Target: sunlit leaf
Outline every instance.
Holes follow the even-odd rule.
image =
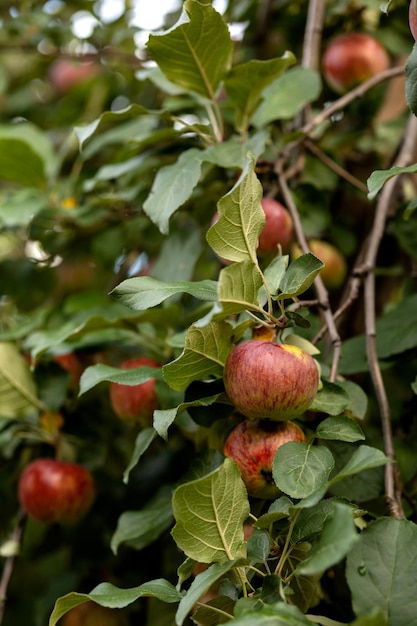
[[[224,314],[233,315],[245,310],[251,310],[255,308],[259,308],[259,301],[258,297],[259,291],[263,283],[259,268],[250,260],[239,263],[236,263],[228,267],[222,269],[219,276],[219,286],[218,297]]]
[[[11,343],[4,342],[0,344],[0,415],[7,418],[15,418],[22,417],[30,413],[41,404],[37,397],[37,393],[34,379],[28,364],[15,345]]]

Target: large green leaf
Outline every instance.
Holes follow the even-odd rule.
[[[261,99],[262,93],[265,87],[266,87],[286,70],[289,65],[294,64],[296,59],[291,52],[285,52],[282,57],[268,60],[259,60],[253,59],[245,63],[234,66],[228,75],[225,81],[225,88],[229,98],[236,110],[236,128],[243,133],[248,127],[251,117],[255,111]]]
[[[304,498],[326,484],[330,473],[334,465],[334,459],[330,451],[324,446],[313,446],[303,442],[289,442],[281,446],[277,451],[274,458],[273,469],[273,477],[275,482],[280,489],[291,497],[299,499]]]
[[[40,407],[41,403],[38,399],[36,393],[36,388],[34,380],[28,364],[14,344],[3,341],[0,345],[0,416],[8,418],[18,418],[33,412],[34,407]]]
[[[270,122],[276,120],[281,120],[292,119],[307,104],[314,101],[319,96],[321,87],[320,77],[318,73],[310,69],[300,67],[296,67],[288,71],[278,78],[263,91],[263,100],[253,117],[253,123],[258,128],[264,126]]]
[[[188,200],[199,180],[201,172],[202,156],[201,151],[195,148],[192,148],[183,152],[175,163],[163,167],[159,169],[155,178],[149,195],[142,206],[144,210],[150,218],[158,227],[163,234],[167,234],[169,230],[169,220],[173,213]]]
[[[175,490],[173,498],[173,507],[176,524],[171,532],[178,546],[188,556],[203,563],[222,562],[245,556],[245,549],[243,529],[243,524],[249,514],[249,505],[246,489],[240,475],[240,471],[234,462],[229,459],[225,459],[224,463],[217,469],[205,477],[181,485]]]
[[[347,407],[349,403],[349,397],[343,388],[339,385],[335,383],[331,383],[327,381],[323,381],[323,386],[317,393],[310,407],[311,410],[326,413],[330,415],[340,415]]]
[[[161,35],[150,35],[147,46],[150,53],[160,68],[172,83],[212,100],[219,84],[229,68],[232,55],[232,44],[228,28],[221,15],[212,8],[211,4],[203,4],[195,0],[185,0],[184,5],[184,11],[177,25],[167,32]]]
[[[259,309],[259,299],[258,295],[263,283],[259,267],[250,260],[236,263],[222,269],[219,276],[219,284],[218,297],[224,314],[229,315],[233,315],[246,310],[250,310]]]
[[[347,581],[351,591],[353,608],[357,616],[361,616],[379,607],[390,626],[411,626],[416,624],[417,608],[417,571],[416,566],[417,526],[411,521],[380,518],[370,524],[360,535],[360,539],[347,556],[346,573]]]
[[[213,376],[222,376],[224,363],[232,346],[233,327],[225,321],[212,322],[202,328],[193,326],[187,330],[184,350],[178,358],[164,366],[162,371],[165,382],[173,389],[179,391],[185,389],[193,380],[201,380]]]
[[[179,293],[186,293],[194,297],[204,301],[211,301],[215,302],[217,299],[217,282],[208,279],[200,281],[182,281],[167,283],[155,279],[151,277],[144,276],[127,279],[118,285],[111,293],[125,305],[137,311],[142,311],[158,305],[170,297]]]
[[[164,602],[171,603],[179,602],[182,598],[182,594],[169,582],[163,579],[157,579],[145,583],[135,588],[123,589],[117,587],[109,583],[102,583],[93,589],[89,594],[83,593],[72,592],[58,599],[55,604],[54,608],[49,620],[48,626],[55,626],[61,617],[73,608],[90,600],[102,606],[113,608],[124,608],[142,597],[154,597]]]
[[[256,262],[256,253],[259,235],[265,223],[265,214],[260,203],[263,193],[262,186],[255,173],[253,159],[249,157],[239,179],[231,191],[221,198],[218,204],[219,220],[207,231],[207,241],[216,254],[220,257],[228,260],[237,262],[249,260]]]
[[[347,463],[330,481],[334,483],[354,474],[386,464],[389,460],[381,450],[365,445],[360,445],[355,451]]]

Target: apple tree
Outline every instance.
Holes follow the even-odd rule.
[[[416,1],[326,0],[178,0],[167,14],[159,10],[160,26],[149,30],[141,3],[48,0],[0,6],[0,68],[0,411],[1,533],[0,622],[2,626],[145,625],[290,624],[297,626],[411,626],[417,623],[415,556],[417,552],[417,290],[416,189],[417,92]]]

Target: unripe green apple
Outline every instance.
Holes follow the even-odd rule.
[[[227,395],[238,411],[248,418],[257,419],[287,420],[296,418],[306,411],[313,401],[319,385],[319,371],[316,362],[308,353],[293,345],[250,339],[234,346],[226,359],[224,370],[224,384]]]
[[[266,499],[274,499],[281,493],[272,478],[272,470],[275,453],[280,446],[288,442],[305,442],[305,436],[302,430],[292,422],[273,422],[269,420],[252,420],[246,419],[239,423],[230,433],[225,443],[224,450],[224,455],[235,461],[240,470],[242,478],[250,496]]]
[[[20,503],[30,517],[40,522],[49,523],[56,522],[64,524],[76,523],[87,511],[91,506],[94,496],[94,481],[90,472],[80,464],[66,462],[48,458],[42,458],[34,461],[25,467],[20,477],[18,485],[18,495]]]
[[[389,68],[390,60],[386,51],[379,41],[367,33],[345,33],[335,37],[329,44],[323,55],[322,66],[323,74],[326,81],[335,92],[341,94],[346,92],[362,82]]]
[[[277,253],[277,247],[279,244],[284,252],[287,252],[294,236],[293,227],[293,222],[291,216],[286,208],[280,203],[273,198],[265,197],[260,201],[265,214],[265,224],[259,237],[258,252],[259,254]]]
[[[412,0],[410,1],[409,10],[409,27],[415,41],[417,41],[417,0]]]
[[[159,407],[159,403],[155,387],[155,379],[153,378],[145,382],[134,386],[125,385],[117,383],[110,383],[110,402],[114,412],[120,419],[146,426],[151,425],[154,411]],[[123,369],[130,369],[145,366],[159,368],[160,364],[153,359],[148,357],[134,357],[123,362],[120,367]]]

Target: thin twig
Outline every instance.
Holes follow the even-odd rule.
[[[13,546],[13,553],[6,559],[0,581],[0,625],[3,620],[7,596],[7,591],[13,571],[14,565],[19,549],[23,532],[24,523],[26,518],[26,514],[21,508],[18,513],[15,527],[12,536],[10,540]]]
[[[304,143],[307,149],[320,159],[326,166],[347,182],[367,195],[368,190],[367,186],[361,181],[351,174],[322,151],[312,140],[307,138]]]

